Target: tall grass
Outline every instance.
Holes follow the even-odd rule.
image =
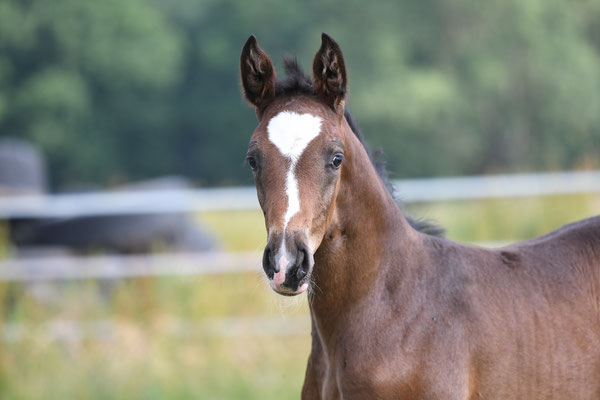
[[[140,278],[113,282],[81,281],[47,285],[0,284],[3,303],[1,328],[2,338],[0,393],[2,399],[138,399],[257,399],[296,398],[301,386],[309,345],[309,325],[305,306],[281,306],[282,299],[270,293],[255,274],[234,274],[223,276]],[[286,322],[296,324],[296,330],[277,332],[261,331],[261,323],[285,327]]]
[[[8,222],[0,220],[0,261],[8,257],[10,248],[9,243],[9,226]]]
[[[412,205],[408,207],[409,212],[415,215],[432,219],[438,222],[448,230],[446,234],[449,239],[463,242],[516,241],[531,239],[545,234],[566,224],[595,215],[600,214],[600,196],[587,194],[576,194],[574,195],[550,196],[532,198],[500,199],[420,204]]]
[[[114,281],[94,280],[39,284],[0,283],[0,399],[298,399],[310,346],[308,311],[305,298],[289,299],[278,296],[268,290],[258,264],[255,272],[212,276],[139,278]],[[561,225],[600,212],[600,196],[577,195],[528,199],[515,199],[411,205],[410,213],[434,219],[447,229],[447,236],[454,240],[473,242],[522,240],[543,234]],[[259,250],[264,246],[266,238],[262,214],[258,211],[201,214],[197,217],[216,234],[226,251]],[[0,253],[9,249],[5,239],[0,241]]]

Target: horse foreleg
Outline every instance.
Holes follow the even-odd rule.
[[[326,372],[327,366],[323,347],[314,322],[313,316],[311,314],[311,335],[312,341],[311,352],[309,356],[301,398],[304,400],[322,399],[324,377]]]
[[[320,400],[321,398],[323,382],[322,381],[322,375],[318,368],[314,365],[320,362],[319,358],[315,359],[314,355],[311,351],[311,355],[309,357],[304,383],[301,396],[302,400]]]

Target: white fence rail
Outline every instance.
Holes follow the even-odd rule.
[[[11,259],[0,262],[0,281],[23,281],[28,282],[85,279],[117,279],[146,276],[189,275],[200,275],[221,274],[235,272],[256,272],[260,274],[262,253],[258,252],[211,252],[209,253],[174,253],[130,255],[74,256],[54,256]]]
[[[43,257],[19,258],[0,261],[0,281],[27,282],[41,282],[71,280],[102,279],[118,279],[148,276],[188,276],[215,275],[244,272],[253,272],[262,277],[262,252],[258,251],[244,252],[168,253],[128,255],[106,255],[92,256],[54,255]],[[476,244],[485,247],[499,247],[509,244],[509,240],[500,242],[484,242]]]
[[[232,187],[227,188],[193,189],[173,190],[115,191],[92,193],[4,197],[0,197],[0,218],[63,218],[74,217],[203,211],[257,209],[258,204],[254,187]],[[600,193],[600,171],[568,172],[500,175],[397,180],[393,182],[397,192],[402,200],[408,203],[533,196],[559,194],[588,193]]]
[[[224,210],[257,209],[258,205],[254,188],[250,187],[155,191],[131,191],[15,197],[0,197],[0,218],[67,218],[71,217]],[[114,279],[143,276],[220,274],[230,272],[261,271],[261,256],[260,252],[232,253],[217,252],[190,254],[108,255],[87,257],[71,256],[55,256],[11,259],[0,262],[0,281],[44,281],[78,279]],[[393,181],[397,191],[405,202],[426,202],[584,193],[600,193],[600,171],[550,173],[402,180]],[[493,243],[484,245],[496,247]]]
[[[423,179],[399,180],[394,182],[397,191],[402,199],[406,202],[426,202],[502,198],[530,197],[535,196],[584,193],[600,193],[600,171],[580,171],[576,172],[563,172],[472,176]]]

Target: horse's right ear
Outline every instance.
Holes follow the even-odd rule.
[[[344,107],[347,90],[347,78],[345,64],[341,49],[337,43],[327,33],[322,33],[322,44],[313,61],[313,73],[315,89],[328,105],[338,112],[343,114]]]
[[[260,48],[254,35],[251,35],[244,46],[241,54],[240,67],[243,89],[246,99],[256,108],[258,116],[266,106],[275,96],[275,83],[276,81],[274,67],[268,55]]]

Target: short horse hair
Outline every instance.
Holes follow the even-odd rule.
[[[284,69],[287,76],[282,80],[278,80],[275,87],[275,94],[277,98],[299,95],[304,95],[317,97],[317,95],[312,78],[305,74],[295,57],[286,57],[284,60]],[[402,203],[395,194],[394,187],[389,177],[382,149],[373,152],[365,141],[364,136],[356,121],[348,107],[344,108],[344,115],[352,131],[358,139],[365,149],[373,166],[390,194],[395,200],[399,207],[405,211]],[[411,226],[421,232],[435,236],[443,236],[445,231],[443,228],[425,219],[416,219],[408,217],[408,220]]]

